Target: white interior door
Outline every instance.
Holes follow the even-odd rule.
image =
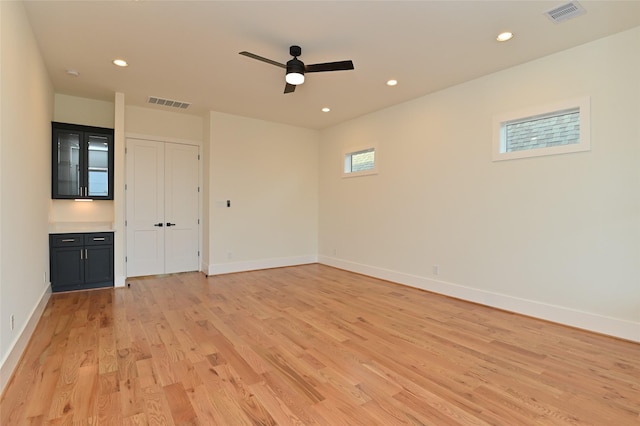
[[[127,139],[126,172],[127,179],[126,200],[127,276],[136,276],[160,274],[164,272],[164,249],[165,243],[164,220],[164,145],[159,142],[133,139]]]
[[[168,143],[165,147],[165,272],[168,273],[198,270],[198,248],[199,242],[198,233],[199,229],[198,218],[198,147],[191,145],[172,144]]]
[[[127,275],[128,277],[198,270],[199,256],[198,251],[199,241],[198,146],[186,145],[137,139],[127,139],[127,153],[126,168],[127,178],[126,203]]]

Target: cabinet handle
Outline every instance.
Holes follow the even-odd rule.
[[[105,237],[95,237],[94,236],[93,241],[105,241]]]
[[[73,238],[69,239],[62,239],[61,242],[75,242],[75,239]]]
[[[167,222],[166,225],[168,227],[174,226],[176,225],[175,223],[171,223]]]
[[[84,260],[83,254],[83,250],[81,248],[80,253],[80,259],[83,260]]]
[[[88,249],[85,248],[84,250],[85,254],[85,260],[89,259],[88,258]]]
[[[164,226],[163,223],[158,223],[153,225],[156,227],[162,227]]]

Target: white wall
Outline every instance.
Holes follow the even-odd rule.
[[[56,93],[54,97],[54,121],[83,125],[99,127],[110,128],[114,128],[114,121],[115,109],[114,102],[97,100]]]
[[[320,148],[320,258],[322,262],[474,301],[640,341],[640,110],[640,54],[640,28],[631,30],[507,70],[344,123],[322,132]],[[491,162],[492,115],[584,95],[591,95],[591,152],[497,162]],[[341,179],[340,172],[343,150],[373,142],[378,145],[379,175]],[[439,265],[439,275],[434,274],[434,265]]]
[[[48,213],[50,198],[51,127],[50,123],[53,116],[53,90],[21,2],[0,2],[0,118],[1,122],[0,133],[0,391],[4,388],[38,319],[44,303],[48,298]],[[12,314],[15,319],[15,328],[11,331],[9,319]]]
[[[125,113],[125,130],[127,134],[132,133],[140,135],[156,136],[168,139],[178,139],[194,141],[203,141],[203,118],[199,116],[191,115],[155,108],[146,108],[134,106],[126,106]]]
[[[317,261],[318,209],[318,131],[220,113],[212,112],[210,116],[209,179],[209,247],[207,273],[213,274],[313,262]],[[226,200],[230,200],[232,207],[226,208]]]

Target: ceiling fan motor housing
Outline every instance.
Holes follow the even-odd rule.
[[[295,73],[304,74],[305,70],[305,68],[304,63],[296,58],[292,58],[294,59],[289,60],[286,65],[286,72],[287,74],[291,73]]]

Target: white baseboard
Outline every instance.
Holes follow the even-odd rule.
[[[208,265],[208,267],[203,269],[207,276],[256,270],[275,268],[300,265],[318,262],[318,256],[314,255],[308,255],[304,256],[264,259],[250,261],[226,263],[212,264]]]
[[[114,287],[125,287],[126,283],[126,277],[124,276],[116,276],[114,282]]]
[[[12,375],[24,351],[25,350],[51,295],[51,289],[48,284],[42,294],[39,301],[30,314],[29,318],[12,343],[8,353],[0,366],[0,394],[2,394]]]
[[[553,322],[633,341],[640,342],[640,323],[609,317],[565,307],[534,301],[437,280],[357,263],[326,256],[319,256],[319,263],[377,278],[464,300]]]

